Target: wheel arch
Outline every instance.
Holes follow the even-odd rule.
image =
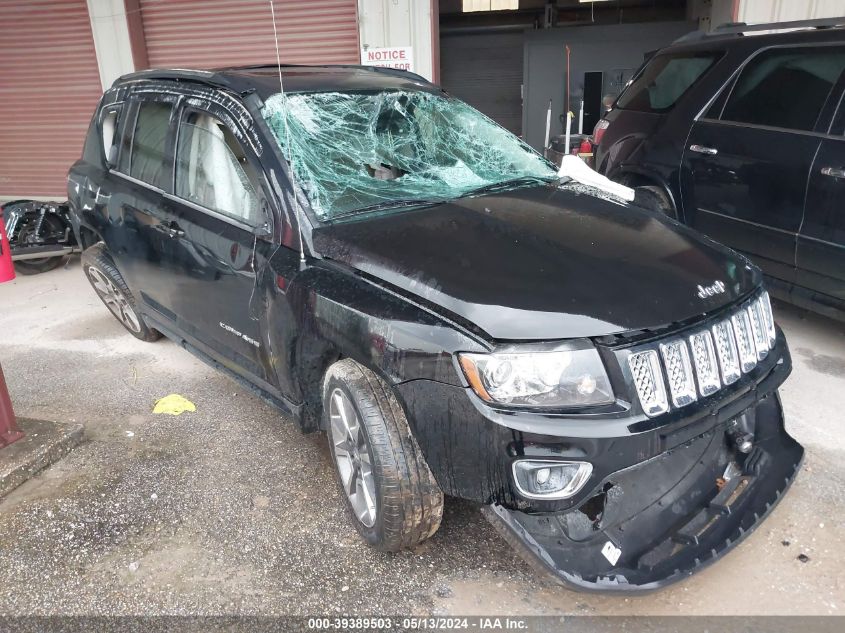
[[[358,279],[331,275],[330,283],[302,284],[299,292],[288,293],[298,323],[296,339],[288,343],[279,340],[275,346],[280,352],[286,347],[293,349],[289,359],[290,377],[303,405],[299,422],[304,433],[319,430],[324,426],[322,406],[322,386],[328,368],[340,360],[351,359],[374,373],[391,388],[402,406],[408,411],[394,386],[411,380],[424,379],[462,385],[452,354],[461,351],[483,351],[479,343],[461,332],[439,316],[385,289]]]
[[[633,167],[625,167],[619,169],[610,176],[610,179],[621,184],[634,188],[640,186],[656,186],[664,193],[674,208],[675,214],[678,219],[682,218],[683,211],[679,203],[678,197],[665,179],[660,175],[652,171]]]

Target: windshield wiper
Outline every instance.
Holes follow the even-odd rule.
[[[373,204],[336,214],[327,219],[331,221],[342,218],[383,210],[398,208],[403,208],[421,206],[429,206],[442,203],[442,200],[422,199],[401,199],[397,200],[386,200],[382,202]]]
[[[489,184],[473,189],[461,195],[460,197],[469,197],[482,194],[496,192],[511,190],[526,185],[536,185],[547,184],[554,182],[554,178],[544,179],[540,177],[521,177]]]

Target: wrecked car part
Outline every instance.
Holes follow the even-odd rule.
[[[266,100],[263,114],[284,154],[291,157],[297,181],[307,193],[312,208],[321,220],[329,220],[384,204],[394,206],[398,200],[423,204],[460,197],[500,182],[527,179],[536,184],[555,181],[556,176],[554,168],[526,144],[469,106],[455,99],[427,92],[385,91],[364,93],[325,92],[321,93],[277,94]]]
[[[11,249],[12,259],[16,264],[17,271],[23,274],[33,274],[50,270],[61,265],[64,256],[80,251],[72,228],[68,205],[30,200],[17,200],[3,204],[0,208],[0,218],[4,223]]]

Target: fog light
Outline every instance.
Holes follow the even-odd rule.
[[[592,464],[585,462],[567,462],[544,460],[519,460],[513,463],[514,478],[517,489],[522,496],[534,499],[547,499],[552,500],[569,498],[578,492],[588,480],[592,471]]]

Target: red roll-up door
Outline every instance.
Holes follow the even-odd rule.
[[[150,67],[208,68],[276,62],[276,51],[269,0],[141,0],[140,7]],[[357,0],[275,0],[276,23],[282,63],[314,64],[359,63]]]
[[[66,174],[71,164],[80,157],[86,131],[102,91],[86,0],[1,0],[0,5],[0,197],[66,197]]]

